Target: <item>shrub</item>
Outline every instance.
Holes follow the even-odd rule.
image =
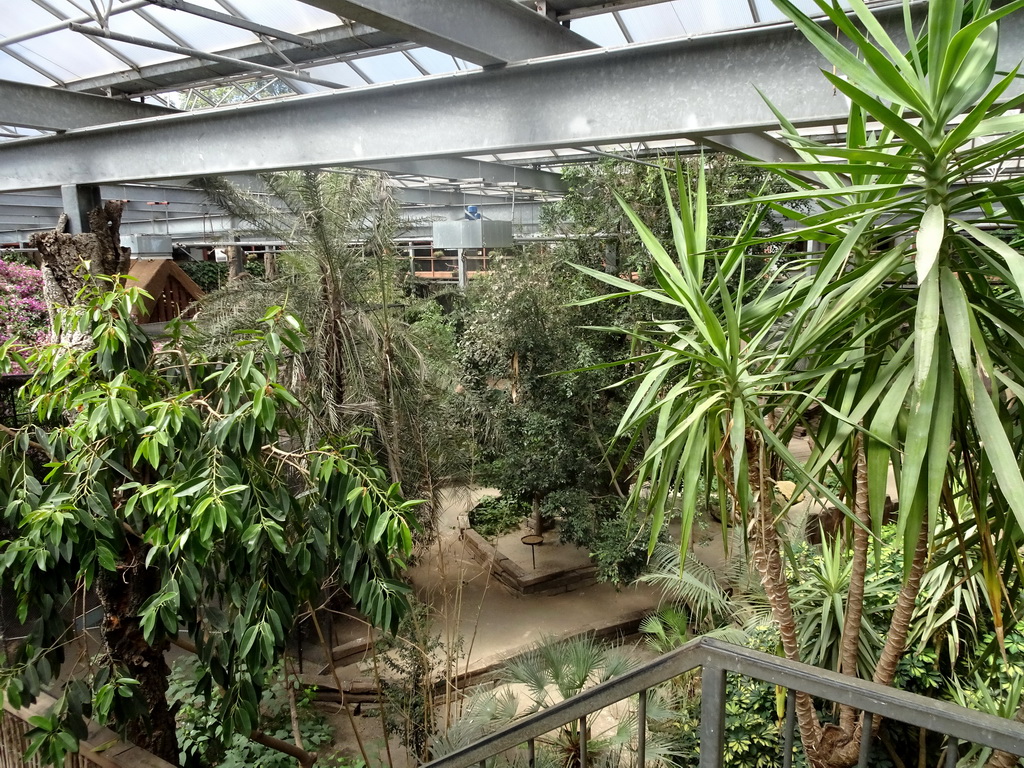
[[[531,511],[531,507],[526,503],[512,499],[500,497],[483,497],[474,509],[469,512],[470,526],[485,538],[500,536],[517,528]]]
[[[175,663],[172,671],[169,693],[179,706],[176,717],[182,765],[196,764],[217,765],[221,768],[243,768],[247,766],[260,766],[264,768],[290,768],[296,764],[294,758],[258,743],[224,725],[205,697],[194,691],[194,662]],[[285,678],[279,667],[272,675],[273,682],[263,692],[260,710],[259,730],[274,738],[293,743],[287,685],[299,686],[296,680]],[[316,710],[313,703],[313,689],[296,689],[296,706],[300,734],[305,750],[316,751],[330,746],[333,739],[333,730],[322,713]],[[220,696],[215,686],[212,693],[215,698]]]
[[[229,269],[227,263],[211,261],[183,261],[177,263],[187,275],[206,293],[212,292],[223,286],[228,280]],[[263,261],[251,260],[246,262],[245,268],[248,273],[257,278],[263,278],[265,273]]]
[[[34,346],[44,342],[48,334],[49,326],[46,308],[42,295],[42,274],[40,270],[29,266],[0,259],[0,343],[14,338],[19,345]]]

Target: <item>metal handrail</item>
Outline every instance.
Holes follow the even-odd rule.
[[[910,724],[951,737],[1016,754],[1024,753],[1024,727],[1016,722],[905,691],[854,678],[703,636],[631,671],[585,691],[433,761],[424,768],[468,768],[524,743],[532,748],[536,738],[574,722],[578,723],[591,714],[637,693],[643,702],[647,690],[694,669],[702,668],[702,689],[700,739],[700,768],[721,768],[724,736],[725,674],[731,672],[790,689],[786,716],[787,744],[792,744],[794,700],[793,691],[801,691],[817,698],[851,706],[869,714]],[[955,741],[946,753],[956,758]],[[639,717],[642,735],[644,730],[643,717]]]

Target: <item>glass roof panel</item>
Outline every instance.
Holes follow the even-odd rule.
[[[126,64],[84,36],[67,30],[63,30],[16,44],[11,48],[27,58],[37,62],[45,69],[64,79],[70,80],[98,75],[125,69]]]
[[[109,18],[109,26],[112,32],[128,35],[146,40],[151,40],[158,43],[176,45],[176,41],[166,36],[140,16],[133,13],[125,13]],[[170,60],[176,58],[176,54],[152,48],[129,44],[112,40],[104,40],[105,43],[133,61],[141,65],[146,65]]]
[[[613,15],[609,13],[576,19],[571,22],[571,30],[592,41],[602,47],[612,47],[626,44],[627,41]]]
[[[285,31],[294,32],[303,32],[339,26],[342,22],[336,15],[300,2],[283,3],[273,0],[248,0],[244,5],[244,13],[250,20]],[[217,10],[224,10],[212,0],[192,0],[198,4],[206,5]]]
[[[619,12],[619,16],[622,20],[634,42],[644,42],[666,38],[686,35],[687,31],[674,3],[663,3],[657,5],[640,7]]]
[[[443,53],[427,47],[422,47],[408,51],[416,60],[422,66],[432,74],[438,74],[457,71],[459,69],[454,58],[450,54]]]
[[[356,65],[376,83],[408,79],[421,76],[412,63],[407,60],[401,53],[395,52],[381,55],[361,57]]]
[[[24,3],[19,5],[15,13],[6,13],[4,17],[3,32],[2,36],[7,37],[31,31],[48,26],[58,20],[55,16],[44,9],[31,3]]]
[[[785,21],[786,17],[776,8],[772,0],[754,0],[761,22],[776,22]],[[808,14],[813,16],[822,14],[819,7],[811,0],[793,0],[794,4],[801,10]],[[842,3],[846,5],[849,3]]]
[[[754,23],[747,0],[716,0],[712,2],[701,1],[697,2],[676,0],[672,4],[676,9],[688,34],[701,34],[748,27]]]
[[[146,13],[174,34],[185,41],[186,46],[206,51],[217,51],[248,44],[259,42],[259,38],[252,32],[184,12],[154,6],[146,9]],[[150,39],[157,31],[137,13],[126,13],[111,19],[111,28],[121,31],[115,24],[122,23],[135,25],[139,31],[126,33]],[[215,6],[214,9],[223,12],[222,8]]]
[[[90,8],[84,9],[69,0],[43,0],[37,4],[46,9],[54,11],[50,18],[80,17],[84,14],[92,14],[93,10]],[[88,0],[85,5],[88,6]]]
[[[351,87],[365,86],[366,82],[345,62],[337,62],[325,65],[309,68],[304,71],[317,78],[332,82],[342,86]]]
[[[23,83],[48,86],[54,83],[40,73],[27,66],[4,52],[0,56],[0,78]]]

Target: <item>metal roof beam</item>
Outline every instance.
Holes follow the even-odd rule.
[[[595,47],[594,43],[512,0],[302,0],[308,4],[346,18],[357,21],[483,66],[499,65],[521,60],[571,52]]]
[[[68,182],[94,183],[387,162],[434,157],[479,155],[557,147],[696,137],[777,128],[778,123],[752,85],[758,84],[778,108],[798,126],[843,124],[849,111],[844,96],[835,93],[818,69],[825,64],[801,34],[785,24],[719,35],[585,53],[424,80],[311,95],[301,98],[149,119],[129,125],[89,128],[54,136],[8,141],[0,145],[0,189],[14,190],[53,186]],[[1010,69],[1024,58],[1024,13],[1008,15],[1001,23],[999,69]],[[898,9],[878,17],[896,39],[902,38],[902,12]],[[1019,84],[1006,97],[1020,93]]]
[[[66,29],[68,20],[78,23],[96,22],[95,15],[86,14],[81,16],[70,17],[48,25],[11,36],[0,38],[0,49],[8,46],[48,34]],[[127,0],[122,4],[115,6],[109,11],[108,16],[128,12],[146,6],[150,0]]]
[[[297,66],[319,61],[330,63],[341,57],[351,56],[371,49],[403,43],[402,38],[360,24],[335,27],[305,34],[314,43],[311,48],[284,41],[276,43],[273,50],[263,43],[255,43],[216,52],[221,56],[236,63],[214,63],[192,57],[142,66],[136,71],[124,71],[78,80],[67,84],[71,90],[104,94],[108,88],[123,93],[148,93],[186,87],[197,82],[245,74],[253,71],[249,65],[256,64],[271,66],[280,64],[282,55]]]
[[[97,28],[69,22],[68,29],[89,36],[108,39],[125,43],[178,54],[225,64],[233,65],[280,77],[287,77],[330,88],[344,87],[335,83],[315,78],[301,71],[295,71],[249,62],[244,62],[218,54],[172,44],[167,44],[114,32],[108,29]]]
[[[405,174],[457,181],[461,179],[474,179],[489,184],[497,184],[514,182],[525,188],[556,192],[564,192],[567,188],[560,175],[553,172],[462,158],[432,158],[428,159],[414,159],[390,162],[352,163],[352,167],[363,168],[380,171],[394,175]]]
[[[93,125],[115,123],[155,116],[173,114],[175,110],[142,103],[72,92],[57,88],[39,86],[4,80],[0,80],[0,123],[46,130],[67,130]]]
[[[307,38],[267,26],[242,18],[203,7],[181,0],[147,0],[151,4],[172,10],[176,10],[226,24],[262,35],[288,41],[303,46],[312,46],[312,41]]]

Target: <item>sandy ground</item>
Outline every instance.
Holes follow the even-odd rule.
[[[554,596],[518,595],[506,589],[473,558],[459,535],[459,517],[467,514],[482,495],[498,495],[494,489],[451,490],[443,501],[436,542],[419,557],[409,574],[420,600],[432,606],[436,631],[450,646],[461,641],[464,654],[458,664],[463,673],[488,666],[520,653],[542,640],[571,636],[611,626],[655,611],[659,603],[658,590],[642,585],[617,589],[604,583]],[[403,747],[393,738],[387,756],[379,717],[355,717],[355,722],[373,767],[390,765],[394,768],[409,766]],[[730,568],[723,542],[720,524],[705,518],[694,532],[692,554],[721,576]],[[590,562],[585,550],[559,543],[555,531],[545,533],[545,542],[536,548],[536,571],[559,570]],[[534,570],[530,549],[519,538],[530,531],[524,528],[497,539],[499,550],[530,572]],[[349,719],[340,714],[336,719],[338,753],[356,758],[359,754]],[[821,504],[808,494],[794,503],[786,516],[792,525],[803,525],[807,515],[818,511]],[[740,530],[730,529],[730,552],[734,558],[744,552]],[[343,680],[366,675],[366,670],[351,666],[337,669]],[[790,447],[798,458],[806,460],[810,449],[800,441]],[[890,477],[889,496],[896,498],[895,481]],[[357,625],[348,629],[350,634],[366,633]],[[777,489],[784,497],[788,488]],[[339,627],[343,639],[346,628]]]
[[[444,501],[437,541],[419,557],[409,574],[420,599],[433,607],[436,630],[448,644],[461,640],[464,654],[459,661],[459,670],[476,670],[515,655],[544,639],[565,637],[610,626],[645,615],[657,608],[659,594],[655,589],[645,586],[617,589],[605,583],[554,596],[516,595],[501,585],[472,556],[459,536],[458,517],[466,514],[482,495],[498,495],[492,488],[450,492]],[[365,748],[374,766],[391,764],[395,768],[407,766],[403,748],[392,738],[390,762],[384,747],[379,717],[355,717]],[[590,562],[585,550],[559,543],[557,532],[547,532],[543,545],[536,547],[536,571],[557,570]],[[526,529],[499,538],[499,550],[528,570],[533,570],[530,548],[519,541]],[[347,716],[335,716],[338,732],[336,746],[341,754],[357,757],[358,751]],[[343,680],[367,673],[354,665],[337,669]]]

